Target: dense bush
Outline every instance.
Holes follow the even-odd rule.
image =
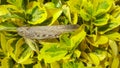
[[[3,68],[120,68],[120,1],[118,0],[0,0],[0,67]],[[63,33],[59,38],[53,39],[47,39],[41,40],[35,39],[31,39],[19,36],[16,29],[19,27],[24,26],[43,26],[60,25],[67,25],[70,24],[77,24],[81,26],[74,32],[68,33]]]

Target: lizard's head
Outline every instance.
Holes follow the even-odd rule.
[[[27,30],[27,28],[25,27],[19,27],[18,26],[17,31],[20,36],[26,36]]]

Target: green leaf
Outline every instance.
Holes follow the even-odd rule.
[[[5,23],[0,23],[0,31],[16,31],[16,28],[14,24],[10,22],[3,22]]]
[[[98,26],[106,25],[107,24],[109,19],[109,15],[107,14],[105,15],[103,15],[95,18],[97,19],[94,21],[94,23],[97,27]]]
[[[111,49],[112,49],[112,54],[115,58],[118,54],[118,47],[116,42],[111,40],[109,40],[109,44]]]
[[[22,8],[23,6],[23,0],[7,0],[7,2],[18,7],[18,8]]]
[[[71,24],[71,19],[70,8],[68,6],[64,5],[63,5],[62,9],[63,7],[63,13],[65,14]]]
[[[24,64],[28,65],[26,64],[31,64],[35,62],[35,59],[30,58],[28,59],[25,61],[24,61],[20,63],[26,65]]]
[[[85,0],[83,5],[82,5],[85,12],[91,16],[93,16],[94,12],[95,12],[93,8],[94,6],[91,1],[87,1]]]
[[[44,3],[46,4],[44,5],[47,9],[51,9],[55,8],[55,4],[52,2],[46,2],[48,3]]]
[[[119,68],[119,66],[120,60],[119,62],[120,59],[117,57],[116,56],[113,60],[111,67],[112,68]]]
[[[79,62],[66,62],[68,63],[63,63],[62,68],[84,68],[84,66],[82,62],[77,63]]]
[[[61,48],[59,43],[45,43],[44,42],[43,47],[40,51],[40,53],[38,57],[39,60],[44,59],[45,63],[50,63],[61,60],[67,53],[67,50],[63,48]]]
[[[91,19],[91,14],[90,16],[87,12],[86,13],[84,9],[81,9],[80,12],[80,16],[81,16],[83,20],[88,21]]]
[[[74,52],[74,54],[75,54],[77,58],[79,58],[81,54],[81,51],[80,51],[76,49]]]
[[[43,67],[39,61],[38,63],[33,66],[33,68],[42,68]]]
[[[111,32],[113,33],[106,34],[107,37],[112,40],[119,41],[120,41],[120,33],[116,32]]]
[[[27,15],[28,13],[28,23],[35,25],[36,24],[40,24],[44,21],[45,21],[47,17],[47,13],[45,7],[41,7],[38,2],[31,2],[28,6]]]
[[[70,11],[74,13],[79,13],[79,11],[80,11],[83,0],[79,0],[73,1],[75,0],[70,0],[66,3],[70,6]]]
[[[14,64],[13,66],[13,62],[12,59],[8,57],[4,57],[1,62],[2,68],[13,68]]]
[[[21,63],[27,60],[32,54],[33,53],[31,49],[28,45],[26,45],[23,39],[24,38],[20,38],[17,42],[15,46],[14,52],[11,54],[11,56],[17,63]]]
[[[51,13],[54,13],[52,17],[53,17],[52,20],[52,21],[49,25],[55,24],[54,23],[62,13],[63,12],[62,9],[55,9],[51,11],[53,12]]]
[[[8,46],[6,47],[8,52],[8,56],[11,55],[14,50],[13,45],[13,43],[18,39],[14,38],[12,38],[8,40],[6,44]],[[14,43],[14,45],[15,45],[15,44]]]
[[[89,53],[89,55],[93,63],[93,64],[98,65],[100,64],[100,60],[98,56],[97,55],[93,53]]]
[[[60,44],[64,46],[62,47],[69,48],[70,50],[71,44],[71,40],[70,42],[69,34],[62,34],[60,37]]]
[[[7,48],[6,41],[7,41],[5,35],[2,33],[0,33],[1,43],[1,47],[4,53],[6,54],[7,52],[6,46]]]
[[[96,11],[95,16],[104,14],[105,13],[109,11],[112,5],[113,1],[114,0],[99,0],[98,3],[94,3],[98,5],[95,7]]]
[[[39,53],[39,49],[37,45],[33,40],[26,38],[25,39],[26,44],[27,43],[30,48],[38,53]]]
[[[71,41],[71,46],[73,47],[77,47],[86,36],[86,32],[84,30],[84,25],[81,25],[79,29],[77,29],[71,37],[70,39]]]
[[[101,61],[103,61],[107,56],[107,51],[101,50],[103,49],[97,49],[95,52],[95,53],[98,57],[100,60]]]
[[[108,38],[107,37],[103,35],[99,36],[100,35],[96,36],[98,35],[89,35],[89,37],[87,37],[87,41],[92,45],[96,47],[100,46],[98,45],[103,45],[107,43],[108,42]]]
[[[61,8],[62,4],[60,0],[52,0],[52,1],[55,5],[55,7],[59,8],[60,6]]]
[[[5,5],[0,5],[0,16],[8,14],[9,12],[6,7]]]
[[[108,42],[108,38],[105,36],[100,36],[97,40],[96,42],[95,40],[95,44],[99,45],[106,44]]]
[[[51,68],[60,68],[60,64],[58,62],[54,62],[50,64],[51,66]]]
[[[73,19],[72,23],[74,24],[77,24],[78,22],[78,15],[79,14],[75,13],[73,15],[72,21]]]
[[[103,26],[98,27],[98,29],[99,33],[104,34],[104,33],[109,31],[119,26],[120,25],[119,21],[115,19],[116,20],[110,20],[112,21],[108,22],[109,23]]]

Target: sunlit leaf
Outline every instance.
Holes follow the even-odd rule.
[[[69,48],[70,50],[71,46],[71,42],[69,36],[69,34],[62,34],[60,37],[60,41],[61,45],[64,45],[62,46],[67,48],[65,49]]]
[[[94,22],[95,25],[98,26],[106,25],[107,24],[109,19],[109,15],[107,13],[106,15],[99,17],[98,16]]]
[[[77,58],[79,58],[81,54],[81,51],[77,50],[74,51],[74,52]]]
[[[1,33],[0,32],[1,43],[1,47],[3,50],[5,54],[7,51],[6,46],[7,48],[6,42],[7,40],[5,35]]]
[[[19,8],[22,8],[23,4],[23,0],[7,0],[7,2],[16,6]]]
[[[2,59],[1,63],[2,67],[3,68],[13,68],[13,62],[11,58],[7,57],[3,58],[5,59]]]
[[[60,64],[58,62],[54,62],[50,64],[51,66],[51,68],[60,68]]]
[[[61,60],[66,54],[67,52],[68,51],[63,48],[60,48],[59,45],[61,44],[57,43],[46,43],[42,45],[44,46],[43,47],[40,51],[40,53],[38,57],[39,60],[44,59],[45,63],[50,63]]]
[[[82,3],[83,0],[79,0],[73,1],[75,0],[70,0],[67,2],[70,7],[71,12],[77,13],[75,12],[79,13]]]
[[[100,60],[97,55],[93,53],[89,53],[89,55],[92,60],[93,64],[98,65],[100,64]]]
[[[105,44],[108,42],[108,38],[105,36],[100,36],[95,43],[96,44],[100,45]]]
[[[60,6],[61,8],[62,4],[60,0],[52,0],[52,1],[55,5],[55,7],[59,8]]]
[[[38,62],[38,63],[33,66],[33,68],[42,68],[44,66],[40,65],[42,64]]]
[[[44,5],[47,9],[51,9],[55,8],[55,4],[52,2],[46,2],[48,3],[44,3],[46,4]]]
[[[90,16],[87,12],[86,13],[84,9],[81,9],[80,12],[80,14],[83,20],[88,21],[91,19],[91,14]]]
[[[96,11],[95,15],[101,15],[105,13],[110,10],[111,6],[112,6],[113,0],[99,0],[96,8]],[[95,4],[96,4],[96,3],[95,2]]]
[[[102,34],[104,34],[104,33],[109,31],[119,26],[120,24],[117,20],[113,20],[107,24],[103,26],[98,27],[99,32]]]
[[[104,51],[99,49],[97,50],[96,50],[95,54],[99,57],[100,61],[103,61],[107,56],[107,51]]]
[[[120,59],[117,57],[116,56],[113,60],[111,67],[112,68],[119,68],[119,66],[120,60],[119,62]]]
[[[39,49],[36,43],[32,40],[31,39],[25,38],[26,43],[27,43],[30,48],[38,53],[39,53]]]
[[[77,63],[79,62],[66,62],[68,63],[64,63],[62,67],[63,68],[84,68],[84,66],[82,62]]]
[[[73,16],[73,22],[72,20],[73,24],[77,24],[78,20],[78,16],[77,13],[74,13]]]
[[[118,54],[118,47],[115,41],[109,40],[109,44],[112,50],[113,56],[117,56]]]
[[[12,44],[13,44],[15,40],[18,40],[16,38],[12,38],[8,40],[6,44],[7,45],[7,49],[9,54],[7,55],[11,55],[14,50],[14,48]]]
[[[71,24],[71,19],[70,8],[68,6],[64,5],[63,5],[62,9],[63,8],[64,15],[65,14]]]
[[[11,54],[11,56],[16,62],[21,63],[25,61],[31,56],[32,52],[31,48],[27,45],[25,43],[23,39],[24,38],[20,38],[17,42],[15,46],[15,50],[14,53]]]
[[[5,5],[0,5],[0,16],[5,15],[8,13],[9,13],[9,12],[6,7]]]
[[[21,62],[21,64],[31,64],[35,62],[35,59],[32,59],[30,58],[25,61]]]
[[[58,18],[62,13],[62,10],[61,9],[57,9],[53,11],[52,9],[53,12],[51,12],[55,14],[53,14],[52,18],[53,16],[52,21],[49,25],[52,25]],[[56,13],[54,13],[54,12],[55,12]]]
[[[116,32],[108,34],[106,34],[107,37],[112,40],[119,41],[120,39],[120,33]]]
[[[28,23],[32,24],[36,25],[34,24],[39,24],[46,20],[47,16],[47,13],[45,7],[41,7],[38,2],[31,2],[28,6],[27,15],[28,13]]]
[[[79,29],[75,31],[73,35],[72,34],[70,41],[71,39],[71,46],[74,47],[78,46],[79,43],[81,43],[81,41],[85,38],[86,34],[86,33],[83,28],[84,28],[84,25],[82,25]]]

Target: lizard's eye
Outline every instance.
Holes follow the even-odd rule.
[[[18,33],[20,36],[24,36],[25,32],[22,28],[17,28]]]

